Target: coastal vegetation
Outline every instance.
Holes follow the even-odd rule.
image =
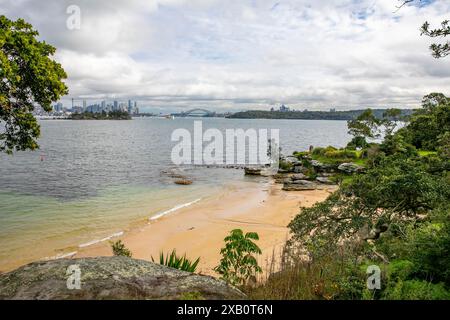
[[[32,113],[37,104],[46,111],[52,111],[51,103],[68,93],[68,89],[62,80],[68,78],[61,65],[52,58],[55,53],[56,49],[45,42],[37,40],[39,33],[28,23],[21,19],[14,21],[8,19],[4,15],[0,15],[0,79],[0,122],[4,128],[0,132],[0,151],[10,154],[15,151],[34,150],[39,147],[36,140],[40,135],[40,126]]]
[[[132,255],[131,251],[127,248],[125,246],[120,239],[119,241],[111,242],[110,243],[113,253],[114,256],[121,256],[132,257]]]
[[[108,112],[94,113],[92,112],[74,113],[70,115],[69,119],[74,120],[130,120],[131,118],[130,114],[128,112],[124,111],[112,111]]]
[[[186,255],[180,256],[177,255],[175,249],[173,249],[171,253],[166,255],[165,256],[163,252],[160,253],[159,260],[159,264],[184,271],[191,272],[195,272],[196,269],[200,261],[200,257],[195,260],[196,261],[191,261],[190,259],[186,258]],[[151,261],[155,262],[153,256]]]
[[[219,265],[214,268],[214,271],[221,275],[222,278],[229,283],[236,286],[244,286],[250,281],[256,282],[256,275],[262,272],[261,268],[258,264],[255,255],[261,254],[261,249],[257,246],[253,240],[259,240],[258,234],[253,232],[244,233],[241,229],[233,229],[230,233],[224,240],[225,242],[225,246],[220,252],[222,256]]]
[[[366,111],[364,110],[332,111],[310,111],[306,110],[302,111],[274,111],[252,110],[249,111],[237,112],[228,116],[228,118],[241,119],[293,119],[316,120],[351,120],[356,118]],[[376,118],[381,119],[386,110],[384,109],[372,109],[372,113]],[[414,111],[410,109],[402,109],[398,117],[407,117]]]
[[[339,150],[329,147],[295,154],[303,159],[309,154],[333,161],[340,156],[348,158],[364,158],[365,170],[353,173],[339,188],[324,201],[309,208],[304,208],[289,224],[291,236],[281,257],[277,257],[281,266],[272,269],[265,282],[247,292],[252,298],[277,299],[450,299],[450,159],[449,155],[450,113],[450,99],[441,94],[434,93],[424,97],[421,109],[412,114],[407,124],[396,132],[383,128],[385,136],[382,142],[361,145]],[[349,130],[357,137],[373,137],[384,125],[390,127],[391,123],[375,120],[368,110],[358,119],[349,122]],[[381,288],[371,290],[366,286],[368,266],[378,266],[381,271]]]

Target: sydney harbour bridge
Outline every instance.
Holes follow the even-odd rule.
[[[216,113],[205,109],[200,108],[197,108],[189,110],[183,112],[171,114],[174,116],[177,117],[213,117],[217,114]]]

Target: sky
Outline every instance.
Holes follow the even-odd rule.
[[[323,110],[334,108],[340,110],[359,109],[367,107],[418,107],[422,96],[431,92],[450,94],[450,58],[434,59],[428,48],[432,40],[420,35],[420,26],[425,20],[436,26],[443,20],[450,18],[450,0],[421,1],[397,10],[398,0],[238,0],[13,0],[0,0],[0,13],[11,19],[22,18],[31,23],[40,33],[40,38],[58,48],[54,59],[61,63],[68,75],[69,95],[62,99],[67,105],[71,98],[91,101],[110,100],[137,100],[142,110],[165,110],[170,111],[200,107],[212,110],[227,111],[276,108],[283,103],[294,109]],[[75,16],[66,10],[71,5],[76,5],[80,10],[79,28],[67,28],[67,21]]]

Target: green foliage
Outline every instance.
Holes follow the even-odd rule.
[[[110,243],[113,253],[114,256],[121,256],[132,257],[132,254],[130,250],[125,247],[121,240],[119,240],[115,242],[110,242]]]
[[[328,158],[332,158],[343,159],[341,158],[350,159],[357,159],[358,157],[358,156],[357,152],[350,150],[346,150],[344,149],[342,150],[328,151],[324,153],[324,156]]]
[[[258,265],[256,258],[254,255],[261,254],[261,249],[251,240],[259,240],[259,237],[257,233],[249,232],[244,234],[242,230],[238,229],[234,229],[230,233],[224,240],[225,242],[225,247],[221,249],[222,258],[219,265],[213,269],[226,281],[234,285],[243,285],[247,284],[248,280],[256,276],[257,273],[261,273],[262,269]]]
[[[39,148],[36,140],[40,134],[40,127],[32,113],[36,104],[40,106],[47,111],[51,111],[51,103],[58,100],[61,96],[68,93],[67,87],[61,80],[67,78],[66,74],[61,65],[52,59],[56,49],[48,44],[37,40],[38,32],[22,19],[11,21],[1,14],[0,19],[0,79],[0,123],[4,126],[4,130],[0,132],[0,152],[12,153],[16,151]]]
[[[408,280],[406,281],[401,280],[394,282],[392,287],[388,287],[385,291],[383,297],[384,299],[393,300],[450,300],[450,291],[448,291],[442,283],[435,284],[422,280]]]
[[[406,142],[410,143],[418,149],[422,149],[432,151],[436,151],[440,144],[440,138],[444,142],[446,138],[444,138],[445,134],[450,131],[450,99],[440,93],[433,93],[424,97],[422,104],[422,109],[417,110],[410,118],[408,125],[398,132],[402,135]]]
[[[429,23],[427,22],[424,23],[421,28],[421,35],[425,35],[432,38],[443,38],[450,35],[450,20],[443,20],[439,28],[431,29]],[[444,43],[435,43],[431,44],[429,48],[432,52],[432,56],[436,58],[441,58],[446,56],[450,54],[450,44],[448,41]]]
[[[351,141],[347,144],[346,148],[352,150],[354,150],[358,148],[365,148],[369,145],[368,144],[365,137],[361,136],[354,136]]]
[[[362,299],[363,290],[366,286],[365,272],[358,269],[358,263],[353,252],[345,252],[341,250],[322,250],[320,255],[313,249],[309,248],[308,254],[308,258],[301,257],[294,247],[286,246],[281,256],[271,258],[281,262],[279,266],[272,266],[268,271],[267,279],[258,284],[255,288],[245,288],[248,294],[251,299],[296,300],[320,300],[343,299]]]
[[[288,170],[288,171],[292,169],[292,163],[287,162],[282,160],[280,160],[279,163],[279,168],[283,170]]]
[[[248,110],[250,111],[237,112],[229,116],[229,118],[250,119],[295,119],[318,120],[350,120],[354,119],[366,110],[360,110],[338,111],[333,112],[325,111],[310,111],[306,110],[302,111],[296,111],[282,112],[274,111],[252,110]],[[385,109],[372,109],[373,113],[378,119],[382,119]],[[408,115],[413,111],[411,110],[401,109],[402,116]]]
[[[170,254],[166,254],[165,256],[163,252],[160,253],[160,255],[159,264],[167,266],[173,268],[193,273],[196,269],[200,260],[200,257],[198,258],[193,262],[184,256],[177,256],[175,248]],[[152,260],[154,263],[154,260],[152,256]]]
[[[376,138],[380,136],[379,127],[381,123],[380,119],[376,117],[371,109],[367,109],[356,118],[348,121],[347,124],[349,130],[347,132],[355,137],[361,137],[366,139],[369,138]]]

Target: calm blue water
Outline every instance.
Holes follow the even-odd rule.
[[[17,153],[12,156],[0,154],[0,264],[0,270],[49,255],[67,252],[90,240],[104,237],[112,233],[126,230],[134,223],[180,204],[210,196],[229,183],[244,181],[243,171],[234,169],[178,168],[171,163],[171,151],[176,142],[171,142],[171,133],[179,127],[193,131],[194,119],[203,121],[203,129],[216,128],[225,133],[225,129],[239,128],[246,129],[279,129],[282,152],[286,155],[298,150],[307,150],[309,146],[344,146],[349,140],[345,121],[299,120],[260,120],[209,118],[196,119],[190,118],[180,118],[172,120],[153,118],[143,118],[130,121],[85,121],[51,120],[41,121],[40,147],[38,151]],[[181,173],[193,179],[194,184],[187,186],[174,185],[174,179],[167,175],[167,170]]]

